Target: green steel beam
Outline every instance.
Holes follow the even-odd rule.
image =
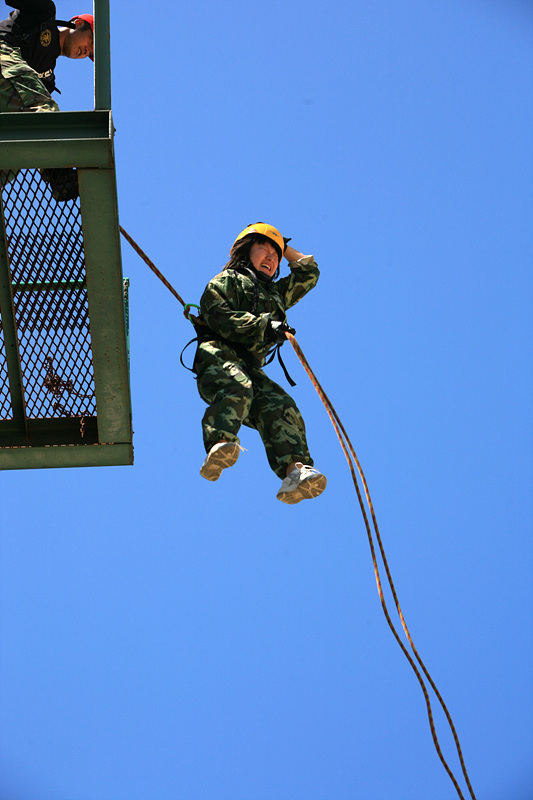
[[[12,413],[18,429],[27,433],[27,427],[22,375],[12,291],[8,252],[3,210],[0,202],[0,309],[11,399]]]
[[[24,168],[85,167],[110,169],[114,167],[113,135],[114,131],[110,110],[34,114],[8,113],[0,113],[0,170],[16,170]]]
[[[101,111],[64,111],[56,113],[26,114],[22,113],[6,113],[0,114],[0,132],[3,145],[10,141],[27,139],[32,140],[107,139],[112,138],[112,125],[109,110]]]
[[[116,183],[114,170],[89,170],[78,170],[88,298],[99,438],[100,443],[131,441],[131,407],[126,339]]]
[[[113,466],[127,465],[133,463],[133,450],[131,442],[102,445],[97,444],[67,445],[54,445],[39,447],[22,447],[0,448],[0,470],[7,469],[24,469],[82,467]]]
[[[0,420],[0,449],[5,448],[27,446],[37,446],[41,447],[52,444],[59,445],[75,445],[98,444],[97,418],[92,416],[83,417],[83,427],[81,421],[81,416],[72,417],[27,419],[28,431],[27,436],[22,436],[13,420]]]
[[[95,57],[95,72],[94,85],[95,109],[111,109],[111,76],[110,53],[110,17],[109,0],[94,0],[95,20],[95,39],[94,43]]]

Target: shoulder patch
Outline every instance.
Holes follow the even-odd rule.
[[[51,44],[52,38],[51,30],[47,29],[40,33],[40,43],[42,47],[47,47]]]

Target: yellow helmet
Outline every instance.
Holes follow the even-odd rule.
[[[241,240],[245,237],[251,234],[258,234],[267,238],[275,244],[280,253],[280,261],[285,249],[285,242],[280,232],[272,226],[264,223],[256,223],[246,227],[237,237],[233,243],[232,248]]]

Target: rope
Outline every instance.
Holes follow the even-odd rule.
[[[122,226],[119,226],[120,231],[132,247],[154,273],[181,304],[185,310],[186,318],[189,319],[189,311],[191,304],[186,304],[185,302],[175,289],[166,278],[158,269],[155,265],[141,248],[125,230]]]
[[[356,453],[344,427],[336,411],[308,363],[298,343],[293,335],[287,333],[286,335],[319,396],[334,428],[349,466],[364,520],[371,552],[374,572],[381,604],[389,627],[416,675],[425,698],[431,732],[436,751],[460,798],[465,800],[456,779],[442,753],[436,731],[429,694],[421,674],[400,637],[391,619],[385,600],[376,554],[374,539],[354,467],[355,463],[363,485],[379,549],[396,608],[402,627],[416,659],[440,703],[445,715],[454,739],[462,770],[472,800],[476,800],[466,768],[458,736],[449,711],[440,693],[418,653],[408,628],[398,600],[397,594],[392,578],[378,526],[366,479]]]
[[[294,336],[289,333],[285,334],[319,396],[334,428],[349,467],[364,521],[370,548],[376,582],[381,605],[388,624],[397,642],[417,677],[425,699],[432,738],[438,755],[461,800],[465,799],[456,778],[443,755],[436,731],[429,693],[421,673],[401,638],[391,618],[385,599],[372,530],[357,478],[356,469],[361,479],[378,547],[399,618],[404,632],[415,658],[440,704],[443,710],[452,733],[463,774],[472,800],[476,800],[467,771],[458,736],[448,708],[420,656],[408,628],[401,608],[384,549],[366,479],[355,451],[341,420],[310,366]],[[120,231],[134,249],[156,275],[183,306],[187,317],[191,304],[187,304],[127,232],[120,225]]]

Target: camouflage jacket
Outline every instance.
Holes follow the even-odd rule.
[[[234,346],[239,355],[244,352],[261,366],[273,345],[272,341],[265,341],[265,331],[270,320],[286,321],[286,310],[294,305],[317,284],[319,271],[313,256],[306,256],[289,264],[290,274],[275,282],[262,280],[258,273],[255,280],[250,268],[226,269],[209,282],[200,301],[201,317],[208,327],[209,331],[201,332],[199,350],[220,339]]]

